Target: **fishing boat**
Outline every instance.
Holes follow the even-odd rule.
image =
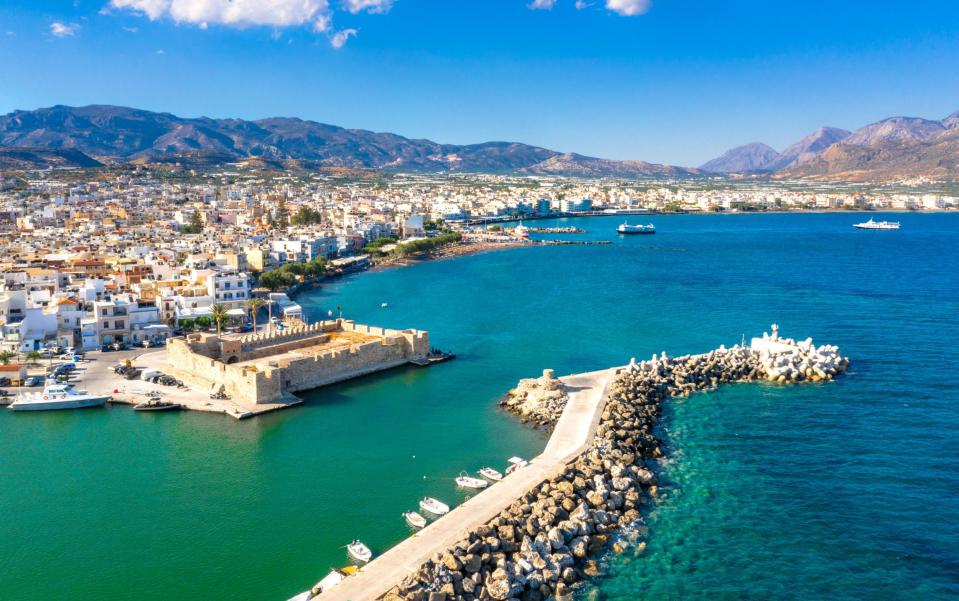
[[[421,509],[435,515],[444,515],[450,512],[450,507],[436,499],[429,497],[425,497],[418,503]]]
[[[350,557],[357,561],[365,563],[370,561],[372,557],[372,551],[363,543],[357,539],[356,539],[347,545],[347,551]]]
[[[464,488],[477,489],[484,489],[489,485],[488,481],[482,479],[469,476],[464,470],[459,476],[454,479],[457,485]]]
[[[868,221],[860,223],[854,224],[853,227],[858,229],[875,230],[896,230],[900,229],[900,222],[878,221],[878,222],[871,218]]]
[[[656,234],[656,227],[652,224],[642,225],[632,225],[627,222],[625,222],[617,228],[617,233],[624,235],[635,234]]]
[[[95,407],[102,407],[111,397],[107,395],[95,395],[82,391],[75,390],[72,384],[64,383],[53,383],[48,381],[42,392],[20,394],[15,401],[7,407],[13,411],[38,411],[76,409]]]
[[[528,461],[519,457],[514,456],[508,460],[510,465],[506,470],[506,474],[509,475],[517,470],[527,466],[529,463]]]
[[[503,475],[498,471],[490,467],[484,467],[477,471],[482,476],[494,482],[502,481]]]
[[[402,514],[408,524],[413,527],[418,528],[423,528],[427,525],[427,521],[423,516],[416,512],[412,511],[407,511]]]

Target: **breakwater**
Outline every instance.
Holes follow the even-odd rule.
[[[570,226],[572,227],[532,227],[526,229],[530,233],[565,233],[572,234],[585,233],[587,230],[580,228]]]
[[[663,456],[662,443],[654,432],[665,399],[713,389],[724,383],[762,381],[787,383],[830,380],[847,369],[849,363],[834,346],[815,347],[810,339],[802,342],[779,338],[775,326],[772,333],[756,339],[748,346],[723,347],[705,354],[670,357],[665,353],[618,370],[591,414],[580,418],[597,422],[588,445],[549,477],[539,480],[491,519],[474,526],[462,524],[467,531],[457,541],[421,564],[388,592],[367,597],[399,601],[434,601],[513,598],[534,601],[568,596],[574,583],[600,573],[593,556],[606,549],[622,550],[627,543],[616,538],[618,532],[643,526],[642,506],[657,494],[653,462]],[[554,394],[557,386],[549,372],[539,382],[520,384],[521,394],[510,395],[523,400],[506,408],[524,407],[527,415],[536,414],[536,423],[549,425],[555,415],[559,424],[572,407],[559,408],[563,396]],[[532,407],[538,397],[550,408],[537,413]]]

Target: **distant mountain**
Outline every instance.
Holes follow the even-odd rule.
[[[343,128],[294,118],[271,118],[254,121],[235,119],[181,118],[174,115],[106,105],[93,105],[84,107],[57,106],[31,111],[16,111],[0,118],[0,146],[80,151],[103,162],[178,162],[197,165],[211,165],[255,159],[266,165],[294,163],[314,167],[439,171],[550,173],[560,175],[592,174],[625,177],[693,175],[699,171],[635,161],[611,161],[571,155],[520,143],[492,142],[470,145],[441,144],[424,139],[409,139],[395,134]]]
[[[832,145],[849,137],[851,132],[842,129],[830,127],[823,127],[810,134],[785,149],[776,160],[767,165],[768,170],[775,171],[794,164],[802,163],[813,158],[816,154]]]
[[[16,148],[0,146],[0,169],[13,170],[57,168],[81,168],[101,166],[103,164],[79,151],[70,149],[54,150],[31,148]]]
[[[698,169],[675,167],[630,160],[618,161],[594,158],[570,153],[553,156],[537,164],[521,169],[523,173],[538,175],[568,175],[582,177],[624,177],[661,176],[684,177],[699,175],[704,175],[703,171]]]
[[[755,143],[735,148],[702,166],[705,170],[726,173],[768,173],[777,178],[806,178],[857,181],[884,181],[920,177],[959,181],[959,111],[940,121],[908,117],[892,117],[866,126],[852,133],[838,128],[824,127],[796,142],[774,157],[772,149],[764,144]]]
[[[738,173],[757,172],[767,170],[770,164],[777,160],[780,156],[778,152],[766,144],[756,142],[731,149],[719,157],[709,161],[701,166],[703,170],[720,173]]]

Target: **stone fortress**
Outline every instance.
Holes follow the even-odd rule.
[[[350,320],[339,319],[291,327],[279,332],[251,334],[244,336],[220,336],[205,333],[191,334],[184,338],[174,338],[167,341],[167,371],[197,390],[213,392],[222,390],[237,403],[251,407],[300,402],[293,393],[312,389],[340,381],[388,369],[426,358],[430,348],[428,332],[410,329],[396,330],[357,324]]]

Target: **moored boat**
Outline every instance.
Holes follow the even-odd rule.
[[[369,562],[372,557],[372,551],[363,543],[359,539],[354,539],[351,543],[347,545],[347,551],[350,557],[359,562]]]
[[[347,574],[342,571],[335,568],[332,568],[327,576],[318,582],[310,591],[314,597],[319,595],[322,593],[327,592],[346,578]]]
[[[502,473],[490,467],[484,467],[477,471],[482,476],[494,482],[502,481],[503,477]]]
[[[413,527],[418,528],[423,528],[427,525],[427,521],[423,516],[416,512],[412,511],[407,511],[402,514],[408,524]]]
[[[444,515],[450,512],[450,507],[436,499],[431,497],[425,497],[418,503],[421,509],[435,515]]]
[[[484,489],[489,485],[488,481],[482,479],[469,476],[464,470],[459,476],[454,479],[457,485],[464,488],[477,489]]]
[[[35,393],[23,393],[7,408],[13,411],[40,411],[74,409],[78,409],[104,406],[111,397],[107,395],[95,395],[82,391],[75,390],[71,384],[61,383],[52,383],[48,382],[43,391]]]
[[[150,399],[150,400],[134,405],[133,409],[136,411],[150,411],[154,412],[179,410],[183,407],[181,404],[165,401],[158,399]]]
[[[858,229],[875,230],[896,230],[900,229],[900,222],[878,221],[878,222],[871,218],[867,221],[861,223],[853,224],[853,227]]]
[[[653,224],[641,225],[632,225],[627,222],[625,222],[617,228],[617,233],[626,235],[631,234],[656,234],[656,229]]]
[[[508,460],[510,465],[506,470],[506,474],[508,475],[521,468],[525,467],[530,464],[528,461],[519,457],[514,456]]]

